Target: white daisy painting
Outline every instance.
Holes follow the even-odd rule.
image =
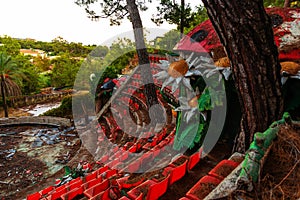
[[[159,66],[163,71],[159,72],[153,76],[160,80],[164,80],[164,81],[161,88],[162,91],[166,86],[171,85],[172,87],[172,93],[173,93],[179,88],[180,84],[182,84],[188,89],[193,92],[193,89],[190,83],[190,81],[189,77],[192,76],[198,76],[202,75],[202,74],[199,69],[201,66],[201,58],[195,57],[197,58],[192,59],[194,54],[192,53],[186,60],[182,57],[181,56],[176,60],[172,62],[170,60],[172,59],[164,60],[160,60],[160,62]]]
[[[187,96],[185,97],[179,97],[179,100],[180,106],[175,109],[175,111],[179,111],[184,112],[184,117],[187,123],[189,123],[189,122],[193,115],[194,116],[198,116],[200,113],[206,122],[206,114],[202,112],[199,111],[198,106],[198,100],[200,97],[200,96],[199,92],[188,92]],[[196,94],[197,93],[199,94]]]

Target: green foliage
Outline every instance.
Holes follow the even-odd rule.
[[[134,43],[129,39],[124,38],[122,39],[119,38],[118,40],[113,42],[110,49],[106,55],[103,60],[98,57],[89,56],[87,60],[83,62],[82,66],[82,70],[80,72],[80,76],[78,76],[85,85],[89,82],[86,81],[89,80],[89,75],[92,73],[96,74],[97,78],[96,80],[98,84],[102,84],[105,78],[117,78],[121,74],[123,69],[129,64],[129,62],[133,57],[135,53]]]
[[[184,29],[184,34],[187,34],[188,33],[197,26],[201,23],[208,19],[207,11],[206,11],[205,7],[203,7],[199,6],[198,8],[197,6],[197,9],[194,14],[194,18],[191,22],[190,20],[189,26]]]
[[[109,18],[110,20],[111,25],[120,25],[123,19],[129,18],[129,13],[127,8],[127,4],[126,0],[101,0],[101,2],[97,0],[75,0],[75,4],[79,6],[84,7],[86,12],[90,18],[98,20],[98,19],[103,18]],[[137,6],[140,11],[146,11],[147,9],[146,2],[152,2],[152,0],[147,0],[149,1],[143,0],[145,1],[136,1]],[[100,13],[94,10],[102,11]]]
[[[56,87],[73,86],[76,76],[81,64],[81,61],[79,60],[70,58],[70,56],[66,54],[63,55],[51,61],[54,66],[52,73],[52,83],[51,81],[52,86]]]
[[[39,84],[40,88],[44,88],[52,86],[51,85],[51,74],[49,73],[40,73],[38,79]]]
[[[26,77],[22,79],[22,93],[26,95],[32,94],[34,93],[38,93],[41,86],[39,80],[39,75],[34,68],[35,67],[30,67],[28,68],[24,68],[23,67],[22,72],[25,76]]]
[[[92,51],[92,57],[96,60],[96,64],[103,63],[102,60],[104,56],[108,53],[109,47],[92,45],[85,46],[80,43],[68,42],[61,37],[57,37],[51,42],[46,42],[36,41],[32,39],[15,39],[8,36],[0,37],[0,44],[1,42],[0,50],[11,56],[15,62],[17,67],[15,74],[20,74],[14,77],[15,81],[20,88],[23,94],[30,94],[39,92],[41,88],[46,87],[53,86],[57,87],[73,85],[77,72],[82,62],[83,57],[85,57]],[[38,56],[39,57],[25,56],[19,53],[20,48],[31,49],[38,49],[43,50],[49,55],[60,55],[61,57],[57,57],[56,59],[52,60]],[[116,70],[111,68],[106,72],[107,76],[116,77],[116,74],[120,72],[120,69]],[[46,72],[52,64],[54,67],[53,72],[47,73]],[[85,78],[87,81],[90,74],[89,72]],[[116,64],[120,65],[123,63],[118,63]],[[110,74],[114,72],[114,76]]]
[[[72,96],[66,96],[68,97],[64,97],[62,101],[60,106],[58,108],[54,108],[44,113],[43,116],[50,116],[59,117],[70,118],[70,120],[73,116],[72,115]]]
[[[11,56],[15,56],[19,54],[20,52],[20,50],[21,46],[17,40],[12,38],[8,36],[5,36],[1,38],[0,39],[2,45],[0,46],[0,50],[1,52],[5,52],[7,54]]]
[[[21,89],[19,85],[21,83],[23,75],[21,71],[18,70],[18,64],[12,57],[8,55],[4,52],[0,52],[0,80],[3,84],[4,90],[6,92],[4,92],[6,96],[16,96],[21,94]],[[1,92],[3,88],[1,88],[0,90]]]
[[[173,29],[164,34],[163,37],[156,38],[154,42],[154,44],[155,48],[159,49],[168,50],[166,51],[171,51],[174,47],[180,40],[181,39],[180,34],[178,31]]]
[[[264,6],[267,7],[283,7],[284,5],[285,0],[264,0]],[[299,0],[291,0],[290,2],[290,6],[293,7],[300,7],[300,3]]]
[[[2,103],[5,117],[8,117],[8,112],[7,101],[6,97],[11,96],[16,96],[21,95],[21,90],[19,86],[16,82],[18,82],[19,74],[20,76],[21,72],[17,71],[17,67],[16,63],[12,58],[12,57],[8,55],[4,52],[0,52],[0,94],[2,97]]]
[[[102,58],[106,56],[109,51],[109,48],[106,46],[90,46],[88,47],[91,51],[89,55],[92,57],[102,57]]]
[[[5,37],[0,37],[0,43],[4,44],[0,47],[0,51],[3,51],[10,55],[14,56],[20,53],[19,51],[21,48],[24,49],[39,49],[44,51],[48,53],[48,56],[51,56],[60,55],[62,52],[67,53],[72,57],[86,57],[90,52],[96,48],[96,45],[83,45],[82,43],[78,43],[72,42],[70,43],[61,37],[54,38],[51,42],[36,41],[32,39],[15,39],[8,36],[3,36]],[[106,55],[108,51],[108,47],[104,46],[98,46],[97,49],[97,53],[93,56],[99,55],[97,56],[103,57]]]
[[[292,1],[291,2],[291,7],[298,8],[300,8],[300,1],[298,0],[294,0]]]
[[[39,70],[29,61],[30,57],[19,54],[20,55],[15,56],[14,59],[18,67],[18,69],[21,73],[20,79],[19,80],[19,84],[21,88],[23,94],[28,95],[30,94],[39,92],[39,91],[41,87],[39,81]]]
[[[51,66],[50,60],[46,58],[42,58],[41,56],[36,56],[38,57],[34,57],[33,60],[34,65],[38,71],[44,72],[45,71],[49,70],[50,64]]]
[[[157,14],[152,16],[152,20],[155,24],[160,25],[165,21],[171,24],[173,24],[177,25],[177,29],[180,30],[180,27],[181,23],[186,30],[183,32],[185,33],[189,32],[189,31],[203,21],[207,19],[208,19],[205,8],[200,6],[193,10],[192,9],[190,5],[191,4],[185,4],[183,10],[181,4],[179,4],[172,0],[161,0],[160,2],[160,6],[157,7]],[[183,21],[182,23],[181,21],[182,9],[183,11]]]
[[[72,119],[73,117],[73,107],[76,108],[76,113],[80,113],[84,114],[84,111],[82,107],[82,102],[85,102],[85,105],[91,106],[86,109],[89,110],[93,110],[92,105],[94,105],[91,96],[88,94],[84,94],[82,95],[71,95],[64,97],[62,101],[60,106],[56,108],[54,108],[44,113],[43,116],[50,116],[67,118]]]
[[[113,62],[117,59],[123,57],[122,60],[127,60],[128,63],[128,59],[132,58],[133,56],[132,52],[133,53],[135,50],[135,44],[130,39],[124,38],[118,38],[117,40],[113,42],[111,46],[109,51],[103,60],[103,65],[106,66],[112,65]],[[120,61],[119,61],[116,63],[120,63]],[[131,54],[128,54],[128,53],[132,53]],[[123,56],[127,57],[125,58]],[[123,67],[125,67],[124,65]],[[127,56],[126,55],[127,53]]]
[[[264,1],[264,6],[267,7],[283,7],[284,3],[284,0],[264,0],[263,3]]]

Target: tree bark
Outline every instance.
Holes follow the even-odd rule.
[[[232,67],[233,77],[237,91],[242,111],[241,130],[238,142],[234,150],[236,151],[243,152],[248,148],[252,140],[255,132],[266,130],[272,122],[281,118],[283,110],[283,102],[280,79],[280,65],[278,59],[278,52],[274,40],[272,26],[270,19],[264,9],[262,0],[255,0],[251,1],[245,0],[203,0],[204,5],[207,9],[208,15],[219,37],[221,42],[225,48],[228,56],[231,61]]]
[[[181,9],[180,24],[180,30],[181,38],[183,38],[184,34],[183,36],[185,23],[184,20],[184,16],[185,4],[185,0],[181,0]]]
[[[7,119],[8,115],[8,108],[6,99],[5,88],[4,83],[5,85],[4,80],[4,76],[5,75],[1,74],[1,91],[3,106],[4,111],[4,115]]]
[[[291,1],[292,0],[285,0],[284,2],[284,6],[285,8],[290,7]]]
[[[150,66],[149,57],[146,47],[144,39],[142,20],[141,20],[137,5],[136,6],[135,0],[126,0],[127,4],[127,6],[133,28],[135,40],[136,49],[138,57],[139,66],[139,70],[141,74],[141,78],[144,84],[144,95],[145,93],[148,109],[152,106],[158,104],[159,104],[156,93],[156,91],[154,83]],[[152,113],[155,115],[149,117],[152,119],[159,123],[159,119],[161,119],[161,113]]]

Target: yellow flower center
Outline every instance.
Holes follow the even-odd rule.
[[[198,100],[200,96],[198,95],[194,97],[190,100],[189,99],[188,105],[192,108],[194,108],[198,106]]]
[[[189,68],[188,64],[184,61],[186,60],[178,60],[180,61],[176,61],[172,63],[171,63],[168,69],[168,73],[171,77],[176,78],[183,76],[186,74]]]
[[[287,62],[282,62],[280,63],[281,67],[281,74],[284,71],[289,74],[291,75],[295,75],[299,72],[297,71],[300,71],[300,66],[299,64],[294,62],[286,61]]]
[[[213,64],[215,64],[215,66],[220,67],[224,67],[225,68],[230,67],[230,61],[228,57],[223,57],[221,58]]]

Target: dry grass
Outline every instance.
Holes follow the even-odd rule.
[[[255,185],[254,191],[250,193],[243,191],[236,191],[225,199],[236,199],[251,200],[256,199],[269,200],[298,200],[300,197],[300,126],[296,125],[291,126],[289,125],[284,125],[280,127],[277,139],[274,141],[270,151],[265,160],[261,175],[261,178],[258,184]]]
[[[288,126],[282,126],[278,134],[278,138],[273,145],[262,172],[262,178],[259,185],[259,192],[261,199],[296,199],[300,198],[300,127],[293,127],[286,125]]]

